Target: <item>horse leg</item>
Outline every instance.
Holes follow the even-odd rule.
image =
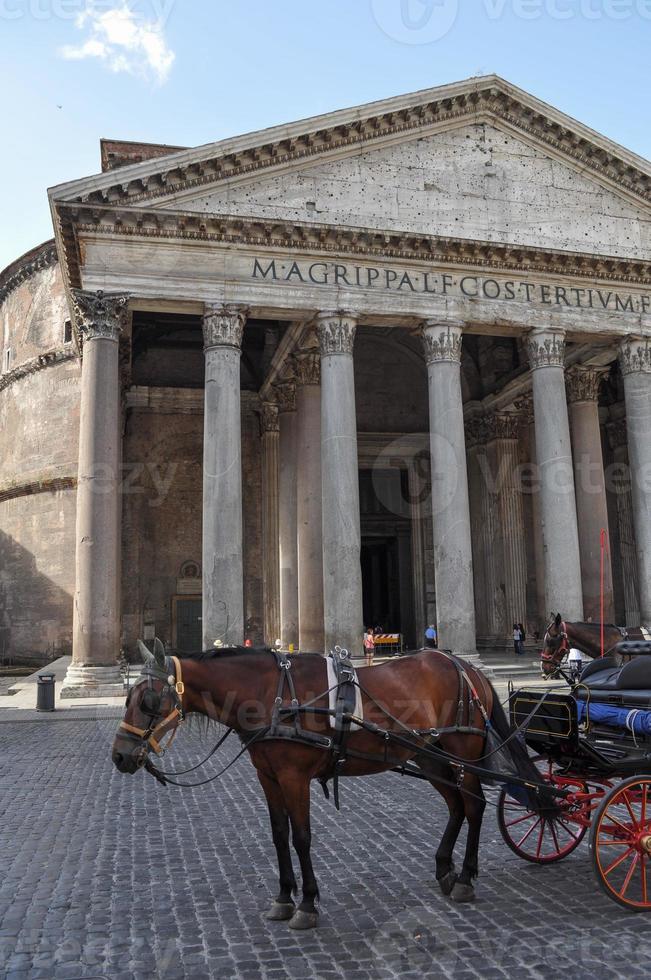
[[[478,874],[478,859],[479,843],[483,816],[486,804],[483,792],[479,778],[472,773],[465,776],[461,794],[468,824],[468,831],[466,849],[461,872],[451,892],[451,898],[456,902],[462,903],[474,901],[475,896],[474,888],[472,883]]]
[[[279,780],[292,830],[292,842],[300,862],[302,878],[302,901],[289,923],[290,929],[303,930],[316,927],[318,920],[318,913],[315,903],[319,896],[318,888],[313,869],[310,852],[311,844],[310,813],[310,782],[308,777],[296,771],[285,775],[280,775]]]
[[[279,867],[279,893],[265,917],[273,922],[291,919],[296,910],[292,897],[298,887],[293,869],[289,844],[289,819],[280,787],[274,779],[258,772],[258,777],[266,796],[275,848]]]
[[[428,778],[431,784],[440,794],[444,799],[448,807],[449,815],[448,821],[435,856],[436,866],[436,878],[443,894],[447,896],[451,893],[457,880],[453,857],[454,848],[465,818],[464,802],[460,792],[455,786],[446,785],[450,782],[454,782],[452,771],[448,766],[438,764],[429,758],[425,759],[421,757],[415,760]]]

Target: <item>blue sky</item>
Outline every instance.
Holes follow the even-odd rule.
[[[323,112],[494,71],[642,155],[651,158],[651,128],[649,122],[649,51],[651,39],[651,0],[320,0],[27,0],[0,0],[0,103],[4,150],[0,157],[0,268],[52,234],[45,188],[98,171],[100,136],[187,145],[194,145]]]

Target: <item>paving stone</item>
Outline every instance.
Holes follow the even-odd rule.
[[[105,721],[68,720],[3,725],[0,777],[0,977],[60,980],[176,980],[214,978],[229,980],[383,980],[424,978],[550,980],[563,972],[603,980],[648,977],[651,971],[651,937],[638,918],[613,904],[596,888],[585,843],[563,863],[542,869],[519,861],[501,842],[492,807],[487,810],[475,907],[456,907],[441,896],[434,878],[434,853],[447,819],[444,804],[428,786],[391,775],[343,781],[341,816],[317,793],[313,794],[313,856],[322,896],[320,928],[312,933],[293,933],[285,923],[268,923],[263,916],[277,890],[277,868],[264,801],[251,766],[244,760],[217,784],[190,791],[162,787],[142,773],[132,777],[120,775],[110,762],[110,732]],[[183,768],[207,754],[208,743],[189,731],[177,739],[170,768]],[[576,922],[576,908],[591,910]]]

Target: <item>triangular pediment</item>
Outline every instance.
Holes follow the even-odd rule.
[[[365,105],[188,150],[183,150],[54,188],[49,192],[54,209],[63,209],[74,224],[74,204],[202,215],[229,215],[266,220],[365,228],[642,260],[651,259],[651,164],[496,76],[488,76]]]
[[[325,223],[330,226],[355,227],[491,242],[635,258],[651,258],[651,212],[541,147],[494,122],[470,122],[426,136],[412,136],[389,146],[368,148],[332,161],[315,159],[271,176],[247,177],[198,193],[190,192],[158,204],[159,208],[206,214],[240,216],[268,221]]]

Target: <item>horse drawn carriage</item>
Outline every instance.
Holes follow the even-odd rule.
[[[651,911],[651,694],[651,643],[620,641],[608,656],[591,661],[576,678],[561,671],[569,683],[569,690],[512,690],[510,694],[510,718],[513,728],[523,733],[544,781],[554,790],[559,812],[550,818],[530,808],[527,799],[516,799],[506,786],[499,793],[498,820],[503,839],[519,857],[542,865],[563,860],[576,849],[588,832],[593,869],[600,885],[609,897],[629,910]]]
[[[442,651],[426,650],[373,667],[355,669],[347,657],[334,655],[328,665],[320,654],[288,655],[265,649],[228,648],[179,657],[167,656],[159,640],[152,655],[143,645],[143,678],[132,688],[113,746],[113,761],[121,772],[149,771],[162,785],[199,786],[219,778],[244,752],[249,755],[266,796],[279,868],[279,892],[266,917],[288,921],[291,929],[314,928],[318,919],[318,890],[311,859],[310,782],[318,779],[327,794],[330,781],[338,804],[338,778],[393,771],[428,781],[446,801],[450,816],[435,856],[436,878],[443,895],[456,902],[473,901],[485,800],[481,783],[499,783],[498,822],[506,843],[520,857],[544,865],[572,854],[589,830],[594,870],[606,894],[628,910],[651,910],[648,875],[651,858],[651,644],[619,644],[613,655],[592,662],[568,689],[511,690],[509,720],[490,681],[477,668]],[[202,763],[180,772],[161,771],[151,759],[163,753],[161,738],[173,735],[188,713],[197,713],[228,727],[204,761],[210,760],[232,730],[242,740],[242,749],[223,769],[198,783],[176,782],[176,776],[195,771]],[[559,616],[546,633],[543,663],[557,668],[569,636]],[[294,904],[296,884],[290,853],[290,828],[303,879],[302,902]],[[455,869],[454,848],[464,821],[469,825],[461,871]]]

